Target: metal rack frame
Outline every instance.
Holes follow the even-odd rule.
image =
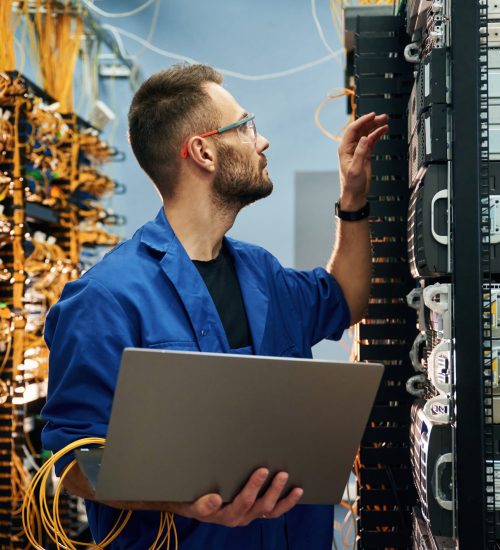
[[[406,391],[405,382],[413,372],[408,354],[415,335],[414,313],[406,304],[406,295],[414,285],[407,262],[406,219],[409,196],[406,161],[407,126],[404,119],[412,82],[411,67],[402,56],[407,39],[402,17],[384,14],[376,15],[350,9],[346,11],[346,30],[354,35],[352,39],[357,111],[360,115],[374,111],[390,114],[389,139],[381,141],[374,147],[373,168],[370,197],[372,215],[370,221],[374,259],[373,270],[374,281],[367,316],[358,329],[359,345],[359,360],[380,361],[385,362],[386,370],[359,451],[359,513],[358,528],[360,549],[381,548],[409,548],[411,544],[411,511],[416,498],[411,475],[410,454],[410,409],[413,399]]]
[[[483,285],[491,283],[490,254],[488,115],[487,27],[487,1],[453,0],[451,8],[452,59],[457,60],[452,66],[452,97],[454,130],[452,188],[452,251],[454,296],[455,386],[454,401],[456,413],[454,431],[455,435],[456,481],[456,533],[461,549],[496,548],[493,464],[493,450],[490,292],[483,290]],[[467,86],[462,80],[467,74]]]

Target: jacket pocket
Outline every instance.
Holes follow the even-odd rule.
[[[200,351],[197,342],[193,341],[164,341],[160,342],[146,345],[146,348],[150,349],[167,350],[190,351]]]

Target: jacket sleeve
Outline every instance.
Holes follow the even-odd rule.
[[[42,435],[43,448],[56,452],[75,440],[85,437],[106,437],[109,418],[123,348],[138,346],[138,330],[116,298],[102,284],[88,277],[66,285],[60,300],[50,311],[47,317],[45,329],[45,339],[50,351],[48,393],[47,401],[42,411],[42,417],[46,422]],[[56,474],[73,458],[66,455],[56,465]]]
[[[290,295],[290,300],[296,311],[306,337],[311,346],[326,338],[339,341],[345,329],[350,326],[350,312],[341,288],[333,276],[328,273],[324,268],[319,267],[310,271],[300,271],[288,268],[281,268],[284,279]]]

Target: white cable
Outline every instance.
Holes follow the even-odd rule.
[[[33,469],[37,471],[40,469],[40,466],[37,464],[32,455],[27,448],[23,443],[22,448],[26,459],[30,464]]]
[[[151,5],[155,0],[148,0],[142,5],[128,12],[120,13],[115,13],[107,12],[96,6],[94,4],[91,0],[83,0],[84,4],[91,10],[103,17],[114,18],[119,18],[128,17],[136,14],[142,11]]]
[[[297,73],[314,67],[324,63],[332,59],[337,59],[345,49],[341,48],[335,52],[333,49],[331,54],[321,58],[292,68],[277,72],[258,75],[249,75],[220,68],[214,67],[217,71],[224,75],[244,80],[253,81],[265,80],[279,78]],[[156,46],[139,36],[124,29],[103,23],[102,27],[110,31],[116,38],[120,35],[125,36],[135,41],[156,53],[163,56],[192,64],[199,64],[200,62],[192,58],[162,49]]]
[[[316,4],[316,0],[311,0],[311,8],[312,16],[314,20],[319,36],[325,47],[333,56],[337,54],[331,47],[328,43],[325,37],[319,20],[317,15]]]
[[[352,501],[351,500],[349,488],[349,484],[350,480],[349,479],[346,488],[347,496],[350,508],[350,512],[353,524],[354,531],[353,536],[353,545],[352,550],[355,550],[357,541],[357,524],[356,515],[354,511],[354,505]]]
[[[334,533],[332,541],[333,545],[333,549],[335,550],[339,550],[338,549],[337,543],[335,537],[336,532],[335,534],[336,529],[334,527]]]
[[[117,32],[118,27],[114,27],[110,25],[104,24],[103,23],[102,28],[108,29],[113,35],[116,41],[116,42],[119,52],[123,59],[126,59],[130,57],[127,51],[126,50],[125,46],[121,37],[121,33]]]
[[[285,70],[273,73],[268,73],[260,75],[248,75],[224,69],[216,68],[216,70],[225,75],[244,80],[253,81],[259,81],[280,78],[304,71],[324,63],[331,60],[333,56],[329,55],[319,59]],[[337,55],[343,54],[343,49],[339,49]]]

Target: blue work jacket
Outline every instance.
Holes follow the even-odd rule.
[[[126,347],[136,347],[213,352],[231,352],[219,315],[204,282],[169,224],[162,208],[156,218],[139,229],[131,239],[120,244],[78,280],[67,284],[58,303],[50,311],[46,321],[45,338],[50,350],[48,398],[41,417],[47,422],[42,435],[43,447],[55,452],[76,439],[89,436],[106,437],[108,423],[122,351]],[[253,350],[242,350],[258,355],[311,358],[311,346],[325,338],[339,339],[349,323],[349,310],[340,288],[334,278],[321,268],[306,272],[283,268],[270,253],[259,247],[226,238],[225,243],[234,261],[252,336]],[[331,550],[333,526],[333,507],[299,505],[281,518],[256,520],[246,527],[228,528],[175,516],[180,550]],[[135,550],[148,549],[158,532],[160,514],[156,512],[134,512],[126,528],[112,545],[112,549]],[[101,504],[86,502],[89,524],[95,540],[101,541],[114,526],[119,511]],[[55,470],[59,472],[70,459],[65,457]],[[130,444],[134,445],[134,434],[130,433]]]

